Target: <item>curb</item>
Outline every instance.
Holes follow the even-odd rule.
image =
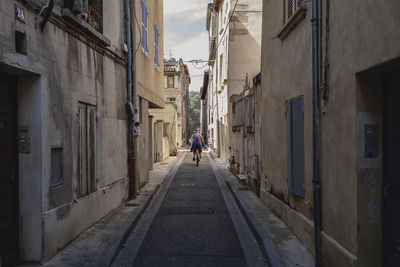
[[[122,225],[118,235],[117,235],[103,251],[102,256],[95,262],[93,266],[102,266],[106,267],[110,266],[117,256],[123,245],[128,239],[130,235],[134,230],[136,226],[141,218],[143,214],[147,209],[157,193],[161,187],[165,182],[166,178],[168,178],[174,169],[176,165],[184,154],[185,153],[178,153],[177,158],[171,165],[170,169],[164,178],[161,184],[156,185],[154,189],[149,192],[149,194],[144,201],[140,203],[138,207],[128,217]],[[126,203],[122,204],[125,205]]]
[[[130,232],[128,237],[123,244],[121,244],[120,250],[116,250],[115,256],[109,266],[126,266],[131,265],[133,258],[133,262],[136,260],[137,254],[144,240],[145,236],[151,225],[168,191],[169,187],[173,180],[180,166],[184,160],[186,153],[184,152],[180,158],[176,162],[170,170],[166,176],[161,186],[159,192],[155,196],[154,200],[150,204],[151,208],[144,211],[144,215],[138,223],[137,227]],[[130,236],[133,232],[135,236]]]
[[[220,171],[240,210],[251,230],[259,245],[263,252],[267,257],[271,266],[286,266],[279,252],[270,235],[258,221],[258,217],[251,211],[245,199],[241,195],[236,188],[233,182],[236,178],[229,172],[222,170],[216,160],[216,156],[213,152],[209,152],[212,158],[216,163],[217,167]]]

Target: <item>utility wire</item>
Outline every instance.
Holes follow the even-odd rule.
[[[239,0],[236,0],[236,2],[232,11],[231,12],[230,18],[229,19],[225,27],[222,37],[221,37],[219,42],[215,50],[217,51],[219,47],[222,42],[228,28],[232,19],[233,15],[235,11]]]

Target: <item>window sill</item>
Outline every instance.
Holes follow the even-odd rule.
[[[96,42],[105,47],[107,47],[111,46],[111,41],[102,34],[96,30],[86,22],[82,19],[77,16],[72,15],[70,10],[68,9],[63,9],[62,12],[62,16],[67,22],[78,30],[81,31]]]
[[[306,8],[305,6],[301,6],[297,11],[286,24],[283,28],[278,34],[279,39],[282,41],[306,18]]]

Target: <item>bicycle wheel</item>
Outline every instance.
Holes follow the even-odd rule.
[[[198,154],[196,154],[196,166],[198,167],[199,166],[199,162],[200,160]]]

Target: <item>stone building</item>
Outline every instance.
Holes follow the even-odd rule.
[[[164,61],[164,81],[165,109],[150,109],[150,115],[152,118],[152,125],[154,142],[153,149],[153,161],[155,162],[162,161],[170,155],[176,155],[178,149],[186,144],[187,107],[187,99],[190,82],[190,77],[188,69],[181,59],[178,61],[172,58]],[[162,136],[162,138],[158,138],[158,136]]]
[[[144,32],[154,33],[155,39],[148,33],[149,48],[136,53],[134,65],[138,65],[135,72],[138,101],[132,103],[142,111],[149,107],[163,107],[164,101],[162,86],[162,58],[158,67],[152,56],[162,52],[163,10],[162,1],[142,1],[136,6],[137,11],[148,3],[146,18],[151,27],[136,29],[136,40],[130,49],[124,21],[126,8],[124,1],[85,0],[81,1],[68,0],[60,1],[27,0],[23,1],[1,0],[0,5],[0,138],[0,194],[2,214],[0,218],[0,266],[8,266],[17,261],[28,262],[45,262],[81,233],[127,200],[130,186],[128,159],[129,137],[127,132],[132,132],[131,113],[127,113],[126,106],[130,106],[127,74],[134,70],[127,70],[128,52],[132,53]],[[140,160],[147,160],[148,132],[143,127],[136,147],[140,155],[138,173],[147,168]],[[141,121],[144,126],[149,114],[141,112]],[[151,66],[158,75],[151,76],[147,61],[151,61]],[[138,14],[138,19],[143,20],[131,5],[131,18]],[[142,176],[139,181],[145,182],[147,178]]]
[[[399,266],[400,233],[398,229],[400,204],[399,198],[400,186],[397,175],[399,166],[399,126],[400,88],[400,27],[400,2],[396,0],[378,1],[367,0],[343,1],[323,0],[322,5],[322,61],[322,81],[318,88],[320,104],[318,121],[320,166],[322,228],[321,232],[322,266]],[[260,99],[261,129],[259,172],[261,183],[261,198],[296,234],[309,249],[314,252],[314,221],[316,208],[312,203],[319,200],[313,198],[313,98],[312,61],[313,55],[311,19],[312,15],[311,1],[285,1],[265,0],[263,8],[262,71],[262,91]]]
[[[260,194],[260,190],[259,161],[261,153],[261,149],[260,145],[262,137],[261,134],[261,123],[262,113],[258,112],[263,108],[260,106],[261,86],[261,73],[260,73],[251,80],[247,77],[243,87],[243,91],[239,94],[232,95],[230,99],[230,103],[232,107],[232,133],[234,142],[232,144],[232,156],[230,160],[230,167],[233,173],[248,183],[254,192],[258,195]]]
[[[212,146],[225,161],[231,158],[233,146],[236,142],[231,130],[232,124],[230,97],[235,94],[239,94],[243,89],[243,84],[247,72],[252,78],[260,72],[261,62],[261,33],[262,11],[262,0],[256,0],[238,1],[216,0],[208,6],[207,23],[207,27],[209,34],[210,46],[210,69],[212,78],[209,84],[208,99],[211,116],[210,124]]]
[[[134,1],[131,24],[134,31],[133,41],[136,52],[133,63],[134,73],[133,81],[135,105],[138,112],[138,117],[140,134],[134,137],[134,142],[135,168],[135,192],[148,183],[149,175],[149,171],[153,165],[153,146],[158,142],[162,142],[162,135],[157,135],[154,141],[154,128],[152,119],[149,113],[151,109],[163,109],[165,106],[163,84],[164,70],[163,47],[163,1],[155,0],[142,0],[138,1]]]
[[[208,126],[209,124],[209,118],[208,113],[209,115],[208,104],[209,106],[208,99],[208,92],[209,76],[209,71],[204,71],[203,84],[203,85],[200,90],[201,107],[200,120],[200,131],[204,139],[204,141],[206,145],[208,144],[209,132]]]

